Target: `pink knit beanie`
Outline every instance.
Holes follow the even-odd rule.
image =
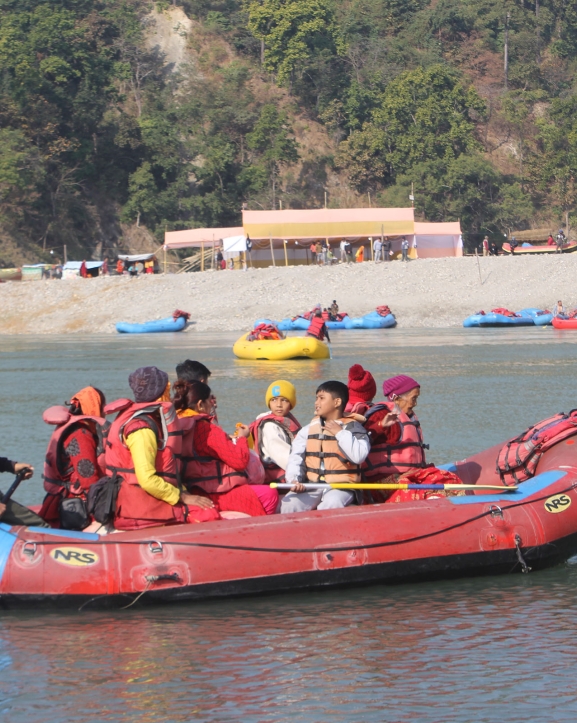
[[[395,396],[399,396],[421,386],[415,379],[405,375],[399,375],[383,381],[383,393],[391,402]]]

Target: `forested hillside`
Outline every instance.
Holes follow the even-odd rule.
[[[239,224],[241,208],[320,207],[326,200],[330,206],[407,205],[413,184],[417,215],[428,220],[459,220],[468,234],[505,232],[532,225],[558,225],[575,212],[577,160],[577,4],[572,0],[433,0],[185,0],[172,5],[133,0],[0,0],[0,264],[43,258],[67,244],[70,255],[79,258],[141,243],[161,240],[165,229]]]

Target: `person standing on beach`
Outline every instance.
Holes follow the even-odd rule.
[[[556,237],[556,253],[562,253],[564,244],[565,242],[565,237],[564,233],[562,229],[559,229],[559,231]]]
[[[347,247],[347,243],[346,239],[342,239],[340,243],[340,247],[341,263],[345,263],[347,260],[347,255],[346,251]]]
[[[485,236],[482,243],[482,248],[483,256],[488,256],[489,254],[489,241],[488,236]]]
[[[377,263],[381,261],[383,245],[381,239],[377,237],[374,241],[373,244],[374,258],[374,262]]]
[[[402,256],[402,261],[408,261],[408,255],[409,243],[405,236],[404,238],[403,236],[401,244]]]
[[[383,243],[383,260],[386,261],[390,261],[391,259],[391,243],[390,239],[387,238]]]
[[[310,246],[310,250],[311,254],[312,262],[313,265],[316,265],[317,261],[316,243],[312,242]]]

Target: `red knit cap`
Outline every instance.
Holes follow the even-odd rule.
[[[370,402],[374,399],[377,389],[375,379],[369,371],[364,370],[360,364],[355,364],[349,370],[348,378],[349,400],[349,404],[353,404],[359,402]]]
[[[394,398],[394,395],[398,396],[410,391],[421,386],[415,379],[405,375],[399,375],[383,381],[383,393],[391,402]]]

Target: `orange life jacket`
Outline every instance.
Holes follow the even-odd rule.
[[[324,334],[323,327],[325,323],[322,317],[312,316],[307,332],[307,336],[311,336],[316,338],[322,341],[324,338]]]
[[[420,423],[414,413],[410,418],[406,413],[400,412],[398,416],[398,422],[401,428],[401,434],[399,440],[393,444],[383,442],[372,445],[369,455],[363,464],[364,477],[372,479],[383,478],[392,474],[401,474],[412,468],[423,468],[427,467],[424,450],[429,448],[423,442],[423,437]],[[374,405],[364,414],[367,419],[378,411],[385,409],[393,411],[395,405],[382,402]]]
[[[248,484],[249,480],[246,470],[239,472],[217,458],[198,455],[194,447],[194,432],[196,424],[201,420],[211,421],[212,417],[203,413],[189,417],[184,417],[179,420],[183,434],[180,475],[184,485],[188,488],[194,486],[199,487],[208,493],[221,493],[226,492],[237,486]]]
[[[45,423],[57,426],[52,434],[48,446],[45,459],[43,472],[44,488],[48,494],[67,496],[80,496],[84,494],[83,490],[77,483],[75,488],[70,486],[68,479],[70,471],[63,468],[63,448],[65,440],[72,431],[76,428],[84,426],[93,434],[98,463],[100,468],[101,475],[104,474],[104,465],[103,442],[106,432],[106,421],[100,417],[81,415],[72,415],[66,406],[54,406],[46,409],[42,416]]]
[[[117,472],[123,480],[118,493],[114,525],[119,529],[135,529],[162,524],[168,524],[178,521],[174,507],[168,503],[152,496],[139,485],[135,472],[132,456],[124,440],[124,433],[128,424],[135,420],[143,421],[147,427],[154,431],[157,441],[156,470],[158,476],[171,485],[178,486],[177,469],[177,457],[181,453],[182,433],[174,407],[170,402],[135,403],[127,399],[121,399],[108,405],[105,409],[106,413],[120,411],[110,428],[105,449],[106,471],[109,476]]]
[[[289,413],[286,417],[281,417],[270,413],[256,419],[249,427],[254,441],[254,448],[260,458],[265,470],[265,482],[278,481],[285,482],[285,471],[265,456],[262,444],[261,430],[263,425],[269,421],[275,424],[283,431],[287,444],[292,444],[296,435],[301,428],[300,424],[293,415]]]
[[[313,482],[321,481],[339,483],[350,483],[359,482],[361,478],[361,467],[348,459],[339,448],[337,438],[322,427],[320,418],[316,417],[310,423],[305,453],[305,464],[308,481]],[[354,420],[350,416],[337,420],[345,425]]]

